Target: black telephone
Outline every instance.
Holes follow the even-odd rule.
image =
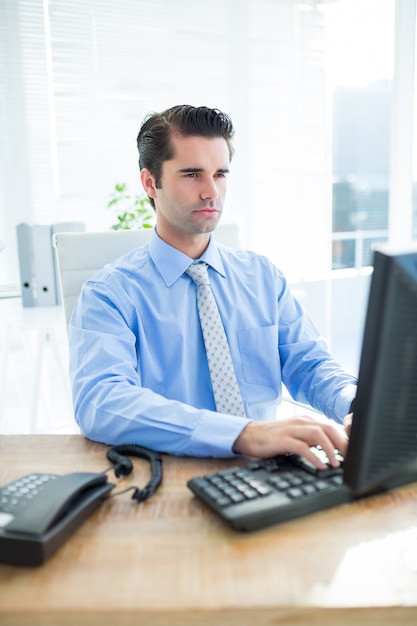
[[[22,477],[0,488],[0,561],[17,565],[39,565],[46,561],[81,524],[109,495],[115,484],[107,482],[106,472],[101,473],[74,473],[62,475],[33,473]],[[129,475],[133,469],[133,464],[127,456],[131,455],[149,460],[151,468],[151,477],[145,488],[130,487],[126,490],[113,495],[121,495],[127,491],[134,490],[132,497],[137,503],[149,499],[162,483],[162,459],[159,453],[135,444],[122,444],[108,448],[106,456],[114,465],[116,478]]]
[[[51,556],[60,546],[101,503],[113,488],[114,484],[108,483],[106,474],[84,473],[75,473],[59,476],[52,474],[32,474],[22,477],[0,488],[0,561],[20,565],[39,565]]]

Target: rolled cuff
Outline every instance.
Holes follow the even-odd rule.
[[[190,451],[192,456],[227,458],[240,456],[231,450],[237,438],[248,424],[252,421],[248,418],[213,412],[208,414],[204,413],[199,420],[193,432],[190,443]]]
[[[342,423],[345,416],[351,412],[351,406],[356,396],[357,390],[357,385],[353,384],[348,384],[338,395],[335,404],[335,414],[336,420]]]

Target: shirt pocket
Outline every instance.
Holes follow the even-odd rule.
[[[276,388],[280,380],[280,363],[278,347],[278,325],[270,325],[272,326],[252,328],[242,330],[237,332],[240,353],[244,376],[247,383],[257,385]]]

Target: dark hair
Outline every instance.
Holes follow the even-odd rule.
[[[139,169],[147,168],[155,178],[156,187],[159,188],[161,184],[162,163],[174,157],[174,151],[171,141],[172,134],[177,134],[184,137],[191,136],[200,136],[210,138],[222,137],[226,140],[231,160],[234,151],[232,141],[234,133],[233,125],[229,116],[219,110],[206,107],[194,107],[190,105],[178,105],[159,113],[150,113],[143,122],[137,138],[137,144],[139,152]],[[154,207],[153,198],[149,199]]]

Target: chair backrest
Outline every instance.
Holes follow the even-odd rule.
[[[95,232],[59,232],[54,234],[53,239],[56,255],[62,301],[65,314],[65,318],[68,324],[74,306],[84,282],[90,278],[105,265],[116,259],[134,248],[144,245],[150,240],[152,229],[134,229],[130,230],[114,230]],[[239,224],[235,223],[225,223],[218,226],[215,232],[216,241],[234,249],[241,248]]]

